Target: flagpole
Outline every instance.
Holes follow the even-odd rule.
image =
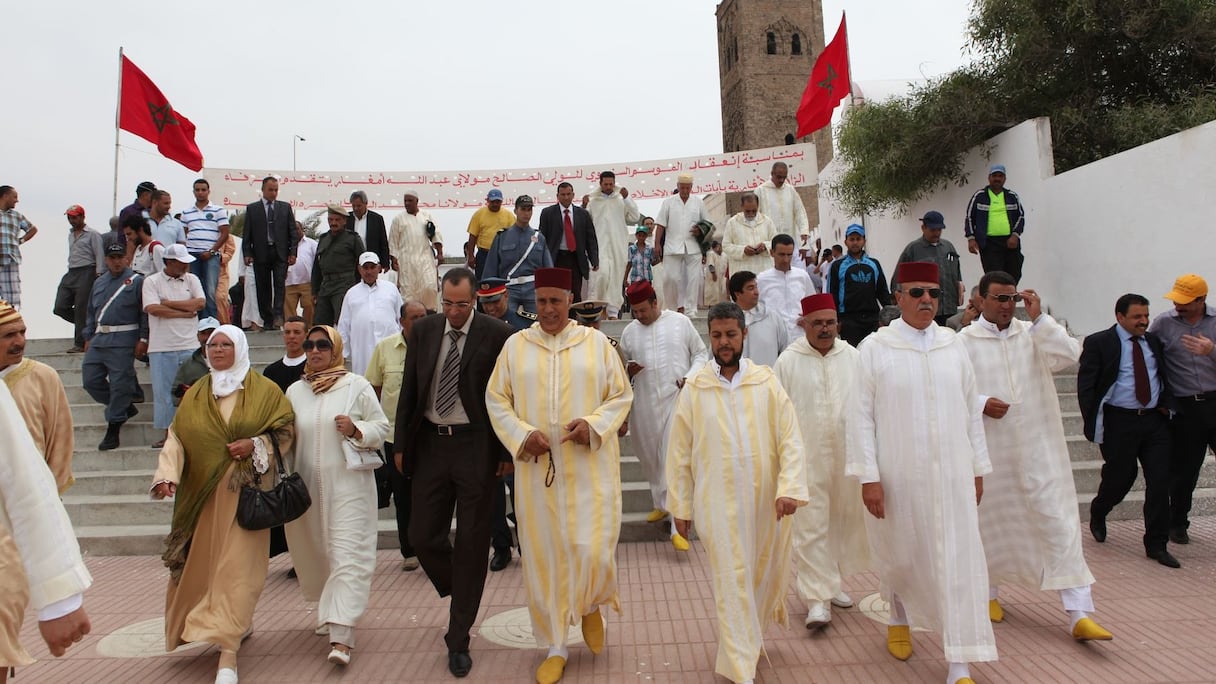
[[[845,43],[846,61],[849,77],[849,83],[847,84],[849,88],[850,108],[857,106],[857,100],[855,90],[853,86],[853,70],[851,64],[851,51],[849,45],[847,26],[847,12],[842,10],[842,24],[845,28]],[[866,214],[860,215],[860,223],[864,231],[867,228],[866,223]]]
[[[118,85],[116,103],[115,126],[115,138],[114,159],[113,182],[112,217],[118,214],[118,179],[119,157],[119,136],[121,116],[122,90],[122,79],[123,49],[120,45],[119,53],[118,68]]]

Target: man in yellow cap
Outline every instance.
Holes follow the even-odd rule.
[[[65,390],[56,371],[46,364],[24,357],[27,327],[22,317],[9,303],[0,300],[0,376],[11,392],[30,434],[54,475],[60,494],[74,483],[71,468],[74,445],[72,417]]]
[[[1148,329],[1163,342],[1165,367],[1169,388],[1177,402],[1177,412],[1171,422],[1174,449],[1171,468],[1169,541],[1178,544],[1189,544],[1189,516],[1193,494],[1208,448],[1216,448],[1216,308],[1206,304],[1207,282],[1197,274],[1187,274],[1178,278],[1170,292],[1164,296],[1174,304],[1174,309],[1157,316]]]

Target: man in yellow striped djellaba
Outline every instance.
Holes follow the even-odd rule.
[[[687,539],[691,522],[695,519],[709,558],[718,623],[719,640],[715,671],[733,682],[753,683],[766,627],[774,623],[787,626],[785,595],[790,572],[792,516],[808,499],[802,439],[794,406],[771,368],[741,357],[746,331],[744,311],[736,304],[727,302],[711,306],[707,318],[714,361],[705,364],[685,384],[678,396],[667,451],[668,504],[679,533]]]
[[[604,334],[569,319],[571,272],[563,268],[536,269],[535,292],[538,322],[507,339],[486,390],[487,411],[501,443],[515,457],[515,501],[518,509],[520,545],[527,558],[523,568],[534,638],[549,653],[536,672],[537,684],[553,684],[561,679],[568,656],[566,645],[568,627],[581,620],[583,638],[592,653],[600,653],[605,642],[601,604],[619,610],[615,554],[621,521],[620,451],[617,432],[628,413],[634,396],[617,353]]]

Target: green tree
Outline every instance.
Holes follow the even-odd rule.
[[[899,99],[854,108],[838,130],[839,151],[847,170],[829,190],[852,211],[859,214],[908,205],[945,185],[967,183],[961,172],[965,152],[1023,120],[1044,116],[1051,118],[1056,171],[1065,171],[1216,118],[1216,2],[1201,0],[976,0],[969,23],[969,47],[976,61]]]

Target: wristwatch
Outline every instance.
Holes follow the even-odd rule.
[[[209,250],[210,255],[214,257],[218,257],[221,256],[221,252],[217,250],[211,249],[213,250]]]

